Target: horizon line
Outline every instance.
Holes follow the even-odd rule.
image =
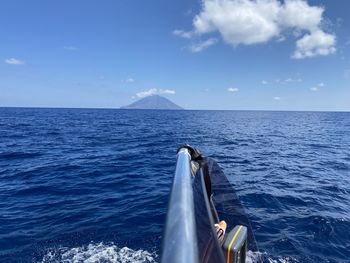
[[[64,107],[36,106],[0,106],[0,109],[16,109],[14,108],[21,109],[70,109],[103,110],[112,110],[135,111],[139,110],[152,111],[241,111],[262,112],[260,111],[269,112],[331,112],[350,113],[350,110],[276,110],[270,109],[272,110],[266,109],[185,109],[187,108],[179,109],[127,109],[120,107],[113,108],[111,107]]]

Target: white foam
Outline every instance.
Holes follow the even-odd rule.
[[[289,256],[285,257],[280,257],[276,259],[268,258],[269,263],[287,263],[298,262],[295,258],[291,257],[287,257]]]
[[[61,247],[61,248],[49,251],[42,259],[41,263],[54,263],[58,262],[63,263],[97,263],[101,262],[116,263],[129,263],[133,262],[138,263],[151,263],[156,262],[157,255],[144,250],[134,250],[127,247],[119,248],[116,245],[112,244],[107,245],[102,243],[97,244],[91,243],[90,245],[72,248]]]
[[[269,256],[267,252],[262,253],[260,252],[253,252],[249,250],[246,255],[246,263],[255,263],[262,262],[262,259],[265,259],[263,260],[265,263],[266,259],[269,263],[297,263],[299,262],[296,258],[287,256],[285,257],[281,257],[273,258],[270,256]]]
[[[249,250],[248,252],[247,250],[246,257],[246,263],[254,263],[261,262],[261,255],[263,255],[259,252],[254,252]]]

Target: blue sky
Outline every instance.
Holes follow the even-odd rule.
[[[116,108],[130,103],[141,97],[151,94],[162,94],[187,109],[277,110],[331,110],[350,111],[350,1],[338,0],[327,1],[277,0],[198,0],[194,1],[134,0],[122,1],[68,0],[52,1],[2,0],[0,11],[0,106],[49,107],[71,107]]]

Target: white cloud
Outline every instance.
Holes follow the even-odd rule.
[[[14,58],[7,58],[9,59],[5,59],[5,63],[12,65],[24,65],[25,63],[25,61]]]
[[[128,78],[124,81],[127,83],[133,83],[136,81],[132,78]]]
[[[295,78],[297,79],[291,78],[287,78],[285,79],[276,79],[274,82],[278,84],[282,84],[283,85],[291,83],[302,82],[302,79],[300,78]]]
[[[146,91],[143,91],[136,93],[136,96],[139,98],[147,97],[148,96],[155,95],[157,93],[157,89],[155,88],[153,88]]]
[[[162,90],[164,89],[160,89],[159,92],[161,94],[175,94],[176,93],[175,90],[166,89]]]
[[[293,83],[299,83],[303,81],[301,78],[294,78],[288,77],[290,78],[282,79],[276,79],[272,81],[270,81],[262,80],[262,85],[266,85],[275,83],[277,84],[281,84],[283,85]]]
[[[281,97],[277,96],[273,97],[274,100],[281,100]]]
[[[74,51],[78,50],[78,48],[74,46],[64,46],[63,48],[66,50],[70,51]]]
[[[237,92],[240,90],[237,88],[231,88],[233,87],[229,88],[226,90],[229,92]]]
[[[304,36],[296,42],[296,49],[292,57],[296,59],[302,59],[308,57],[322,56],[326,56],[332,54],[336,52],[335,44],[336,40],[335,36],[331,34],[328,34],[320,30],[318,30]]]
[[[179,30],[174,30],[172,33],[176,36],[183,37],[181,38],[189,39],[193,37],[193,32],[189,31]]]
[[[175,30],[173,33],[178,36],[185,38],[193,38],[212,33],[218,32],[222,37],[225,42],[233,46],[258,44],[274,40],[281,43],[288,36],[300,38],[297,42],[295,51],[292,57],[298,59],[303,58],[331,54],[335,52],[335,36],[324,32],[321,28],[321,24],[323,17],[324,7],[309,5],[307,1],[301,0],[287,0],[283,1],[275,0],[202,0],[202,7],[199,13],[193,18],[193,31]]]
[[[175,90],[167,89],[163,89],[151,88],[151,89],[144,91],[139,92],[134,95],[139,98],[143,98],[149,96],[159,94],[170,94],[172,95],[176,93],[176,91]]]
[[[310,6],[307,1],[301,0],[286,0],[285,3],[280,5],[280,11],[277,22],[280,24],[282,30],[290,28],[299,31],[303,30],[307,30],[311,32],[315,30],[319,29],[324,9],[323,7],[315,6]]]
[[[193,19],[194,31],[200,34],[205,34],[217,31],[221,34],[225,42],[235,46],[241,44],[246,44],[246,45],[266,42],[271,38],[279,35],[279,28],[275,21],[277,18],[279,10],[279,1],[260,1],[238,0],[202,0],[202,11]]]
[[[310,90],[316,92],[314,91],[319,91],[319,88],[325,87],[325,84],[322,82],[319,83],[315,86],[310,88]]]
[[[283,83],[289,83],[298,82],[302,82],[302,79],[300,78],[292,79],[294,78],[289,78],[285,79]]]
[[[213,38],[209,38],[209,39],[195,43],[194,43],[188,48],[192,51],[191,52],[195,53],[200,52],[205,49],[214,44],[217,43],[217,39]]]

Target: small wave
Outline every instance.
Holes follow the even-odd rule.
[[[0,154],[0,158],[3,159],[8,160],[19,159],[23,159],[39,157],[43,154],[35,152],[34,152],[1,152]]]
[[[157,255],[144,250],[134,250],[127,247],[119,248],[113,244],[105,244],[101,243],[95,244],[91,243],[90,245],[72,248],[61,247],[61,248],[48,251],[47,253],[40,262],[43,263],[54,263],[58,262],[63,263],[99,263],[101,262],[106,263],[129,263],[133,262],[138,263],[151,263],[156,262]]]

